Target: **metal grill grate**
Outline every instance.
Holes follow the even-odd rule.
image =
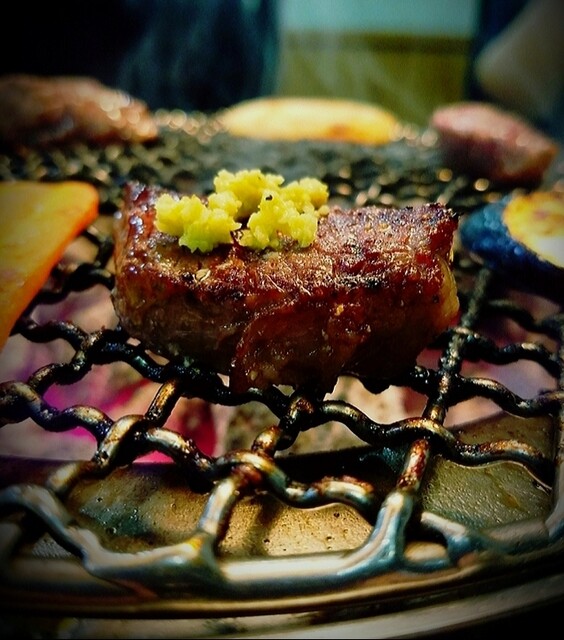
[[[120,327],[88,331],[72,320],[35,321],[33,312],[100,285],[109,293],[113,283],[111,236],[103,224],[83,234],[95,253],[94,259],[58,269],[13,330],[32,343],[63,341],[73,350],[70,359],[41,367],[27,379],[0,384],[0,414],[3,426],[31,419],[46,431],[60,433],[80,427],[92,434],[97,446],[92,459],[65,462],[4,457],[0,475],[2,602],[12,610],[73,614],[221,616],[325,609],[337,603],[360,607],[368,601],[407,608],[423,596],[448,599],[449,589],[475,591],[485,579],[512,581],[516,575],[555,572],[561,563],[564,538],[562,453],[564,316],[557,308],[539,317],[534,296],[525,298],[503,287],[496,274],[478,265],[457,247],[455,268],[462,308],[460,322],[432,345],[436,366],[419,364],[389,384],[410,390],[423,399],[422,411],[392,423],[378,423],[352,404],[276,389],[233,395],[221,377],[192,363],[163,361],[129,338]],[[154,145],[90,149],[83,146],[0,158],[1,179],[85,179],[100,188],[103,217],[119,208],[121,188],[129,178],[191,192],[206,192],[218,168],[236,169],[256,166],[293,178],[311,174],[327,182],[333,199],[352,204],[406,205],[439,200],[464,214],[505,194],[502,189],[483,180],[473,181],[442,166],[431,137],[408,131],[403,139],[379,149],[319,143],[272,143],[230,138],[214,121],[197,115],[162,114],[162,138]],[[181,398],[199,398],[214,405],[235,406],[251,401],[266,406],[278,420],[252,437],[252,445],[214,457],[203,452],[191,439],[167,428],[169,417]],[[54,406],[47,400],[50,389],[82,381],[93,368],[124,364],[159,386],[145,414],[112,418],[93,406]],[[537,364],[553,382],[553,387],[524,398],[495,377],[478,377],[464,371],[468,362],[505,367],[524,361]],[[332,422],[344,425],[365,445],[317,454],[285,455],[296,441]],[[478,396],[496,406],[495,417],[469,425],[444,426],[452,408]],[[528,335],[526,341],[499,338],[499,328],[509,323]],[[153,450],[167,455],[174,464],[146,464],[138,460]],[[364,379],[363,384],[375,397],[383,390]]]

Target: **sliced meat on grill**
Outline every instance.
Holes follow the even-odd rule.
[[[535,128],[521,117],[490,104],[479,102],[460,102],[437,108],[432,115],[430,123],[438,135],[438,140],[447,164],[457,170],[498,182],[509,184],[537,184],[541,182],[546,172],[558,153],[558,146],[556,142]]]
[[[399,209],[369,207],[346,211],[334,206],[326,217],[321,218],[315,242],[305,249],[286,247],[278,251],[254,251],[235,244],[221,247],[208,254],[192,253],[178,244],[178,239],[158,231],[154,226],[155,202],[162,191],[157,187],[129,184],[124,192],[124,205],[116,220],[115,255],[116,280],[112,296],[116,312],[124,328],[147,348],[165,357],[190,357],[230,377],[230,386],[235,392],[277,384],[310,389],[323,393],[331,390],[343,372],[379,380],[389,378],[413,364],[419,352],[439,335],[458,314],[457,288],[450,267],[453,237],[458,221],[453,212],[437,204]]]
[[[143,142],[156,139],[158,130],[155,120],[145,103],[123,92],[106,86],[93,78],[68,76],[45,77],[22,74],[13,74],[0,78],[0,145],[11,148],[28,147],[45,147],[79,141],[100,146],[113,142]]]

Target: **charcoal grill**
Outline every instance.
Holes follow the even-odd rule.
[[[441,161],[432,133],[407,127],[400,139],[382,147],[316,142],[289,143],[233,138],[213,116],[159,111],[161,134],[157,142],[141,145],[112,145],[98,149],[79,144],[56,149],[0,155],[0,179],[85,180],[97,186],[101,199],[101,218],[82,234],[94,257],[61,265],[15,326],[13,335],[36,345],[61,340],[72,352],[67,361],[47,363],[22,380],[1,380],[0,413],[3,428],[31,420],[43,431],[60,434],[79,428],[92,436],[93,456],[70,460],[4,455],[0,469],[1,604],[5,629],[21,633],[39,630],[53,637],[146,637],[277,636],[322,633],[325,624],[371,624],[338,628],[385,637],[442,629],[563,599],[564,518],[563,451],[564,315],[556,304],[507,288],[498,275],[455,246],[455,269],[462,311],[459,323],[439,338],[411,370],[385,384],[361,381],[375,398],[389,385],[409,390],[421,400],[421,410],[391,423],[376,422],[352,403],[279,388],[234,395],[223,378],[193,362],[163,360],[129,337],[119,325],[86,330],[76,320],[43,319],[61,300],[102,286],[108,297],[113,284],[111,218],[120,205],[121,189],[127,180],[159,184],[185,192],[206,193],[217,171],[256,167],[292,178],[313,175],[328,183],[333,202],[406,206],[438,200],[464,215],[507,194],[503,186],[455,173]],[[267,408],[277,419],[249,436],[247,444],[213,457],[189,437],[167,428],[171,413],[182,398],[198,398],[211,405],[232,407],[252,402]],[[53,406],[48,391],[85,380],[94,367],[128,367],[156,386],[145,413],[111,418],[94,405]],[[494,376],[475,376],[467,366],[481,362],[502,369],[524,362],[537,366],[552,383],[525,397]],[[327,428],[336,422],[358,438],[359,445],[319,452],[292,453],[295,443]],[[450,412],[477,397],[492,405],[490,416],[449,425]],[[166,463],[143,462],[151,451],[166,456]],[[512,326],[527,339],[513,339],[499,328]],[[563,184],[558,168],[549,180],[557,189]]]

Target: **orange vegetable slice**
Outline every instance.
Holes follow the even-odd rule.
[[[52,269],[61,258],[68,244],[98,216],[99,196],[94,186],[86,182],[70,181],[51,183],[22,180],[0,183],[0,350],[4,346],[16,321],[45,283]]]

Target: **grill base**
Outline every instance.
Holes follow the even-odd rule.
[[[119,329],[55,320],[57,305],[100,287],[106,299],[112,286],[111,214],[119,207],[121,186],[131,178],[184,191],[206,193],[219,167],[233,170],[257,166],[295,179],[308,174],[328,182],[334,202],[403,206],[436,200],[470,216],[476,207],[506,195],[501,187],[455,174],[441,163],[431,137],[408,131],[402,140],[378,149],[346,145],[265,143],[227,137],[212,119],[163,114],[162,137],[155,145],[91,149],[80,147],[1,158],[2,179],[84,179],[97,185],[102,197],[102,217],[82,238],[93,248],[94,259],[61,265],[14,330],[14,338],[37,345],[61,341],[70,348],[70,358],[32,369],[22,380],[7,380],[0,386],[0,420],[12,429],[27,421],[62,438],[78,426],[91,438],[92,456],[71,460],[3,457],[0,467],[2,615],[7,631],[28,632],[31,627],[57,637],[160,635],[194,637],[295,634],[341,623],[340,633],[381,629],[380,637],[399,637],[403,631],[434,632],[495,618],[563,598],[562,438],[563,320],[560,309],[513,291],[457,248],[456,271],[462,310],[461,323],[439,339],[411,371],[389,383],[417,395],[421,404],[406,417],[387,424],[367,417],[358,407],[274,389],[237,398],[215,374],[185,363],[161,361]],[[167,429],[175,405],[190,397],[215,406],[233,406],[248,400],[264,405],[276,419],[273,424],[256,426],[244,442],[215,456],[189,437]],[[51,394],[88,379],[91,370],[108,367],[131,372],[156,385],[144,413],[111,417],[92,405],[55,406]],[[296,444],[323,430],[332,421],[350,431],[361,444],[319,453],[294,453]],[[503,373],[524,363],[542,372],[542,387],[526,396],[509,388]],[[468,403],[475,421],[461,424],[454,416]],[[145,464],[144,455],[156,452],[165,456],[170,464]],[[384,391],[365,379],[362,384],[376,398]],[[491,367],[491,379],[476,374],[482,362]]]

